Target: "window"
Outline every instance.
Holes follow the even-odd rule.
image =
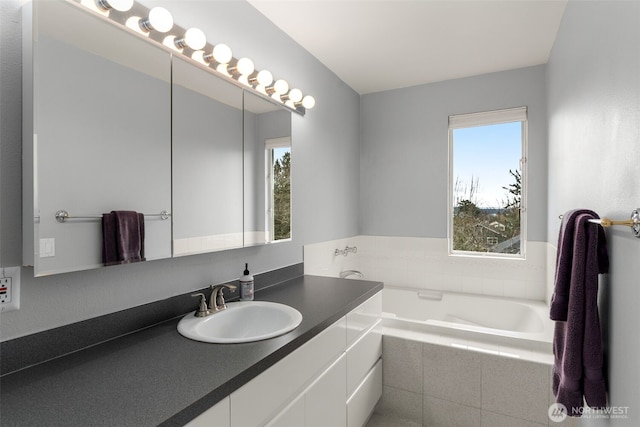
[[[267,167],[266,192],[267,211],[266,218],[267,241],[277,241],[291,238],[291,141],[290,137],[269,139],[265,141]]]
[[[510,257],[524,257],[526,186],[526,161],[527,107],[452,116],[449,117],[449,208],[449,243],[450,253],[469,254],[486,254]]]

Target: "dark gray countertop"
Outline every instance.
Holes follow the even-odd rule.
[[[298,309],[304,317],[300,326],[288,334],[264,341],[239,344],[206,344],[181,337],[176,328],[179,318],[172,319],[149,328],[4,376],[0,380],[0,422],[1,426],[157,426],[182,426],[274,364],[383,288],[381,283],[312,276],[303,276],[257,292],[256,299],[283,303]]]

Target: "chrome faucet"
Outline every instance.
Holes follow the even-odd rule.
[[[220,285],[210,285],[211,292],[209,304],[209,308],[210,314],[214,314],[227,308],[224,298],[223,290],[226,288],[233,291],[238,287],[236,285],[228,284],[224,284]]]
[[[346,278],[351,276],[355,276],[359,278],[364,279],[364,277],[363,273],[357,270],[347,270],[339,273],[339,277],[342,278]]]

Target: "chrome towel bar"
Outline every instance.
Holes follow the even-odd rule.
[[[102,219],[102,215],[85,215],[71,216],[68,211],[64,210],[58,210],[55,215],[56,220],[61,223],[65,223],[69,219]],[[172,215],[168,211],[164,210],[157,214],[144,214],[145,217],[160,217],[161,220],[167,220]]]

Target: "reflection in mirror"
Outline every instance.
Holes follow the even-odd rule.
[[[219,78],[195,65],[174,57],[172,93],[173,107],[173,255],[178,256],[243,247],[243,212],[242,89]]]
[[[24,55],[24,189],[25,265],[33,265],[35,276],[102,267],[102,238],[101,215],[114,210],[130,210],[145,214],[145,256],[147,260],[171,257],[171,221],[160,219],[159,212],[171,210],[170,182],[170,54],[71,3],[55,1],[41,1],[25,4],[25,49],[32,49],[32,55]],[[63,222],[56,221],[57,210],[67,210],[71,218]],[[32,40],[27,32],[32,24]]]
[[[244,190],[245,246],[256,245],[291,239],[291,113],[278,105],[256,95],[244,91],[244,156],[245,160],[244,175],[245,185]]]

